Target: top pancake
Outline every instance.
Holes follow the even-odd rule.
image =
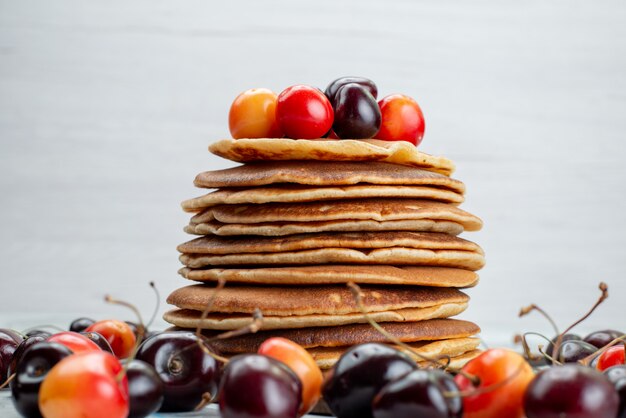
[[[244,165],[227,169],[203,172],[198,175],[194,182],[195,186],[205,188],[214,188],[251,187],[285,183],[316,186],[343,186],[361,184],[365,183],[379,185],[410,185],[431,186],[449,189],[461,194],[465,193],[465,187],[462,182],[443,175],[411,167],[394,164],[378,162],[348,162],[310,161],[272,161]]]
[[[413,145],[404,141],[356,140],[329,140],[319,139],[313,140],[278,138],[262,138],[260,139],[229,139],[221,140],[211,145],[209,149],[212,153],[230,160],[240,162],[294,160],[341,161],[382,161],[402,165],[416,167],[446,175],[450,175],[455,170],[453,162],[443,157],[432,156],[421,152]]]

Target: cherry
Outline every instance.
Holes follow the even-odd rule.
[[[161,406],[163,402],[163,383],[153,368],[148,364],[139,360],[132,360],[129,364],[126,372],[129,388],[130,410],[128,418],[140,418],[145,417],[157,411]]]
[[[135,358],[144,361],[153,367],[164,384],[164,400],[160,410],[166,412],[180,412],[193,410],[203,399],[203,395],[207,393],[213,397],[217,394],[220,366],[218,362],[200,347],[198,338],[194,333],[186,331],[166,331],[147,339],[142,343]]]
[[[619,397],[616,390],[606,377],[591,368],[575,364],[565,364],[565,365],[551,367],[540,372],[529,384],[524,399],[524,407],[528,418],[590,417],[599,418],[616,418],[619,404]]]
[[[618,413],[617,418],[626,418],[626,365],[619,365],[608,368],[604,372],[604,374],[614,386],[620,398],[619,409]]]
[[[356,84],[361,86],[376,100],[378,92],[376,84],[372,80],[362,77],[349,77],[342,77],[335,80],[328,85],[325,91],[325,93],[328,98],[333,106],[335,108],[335,103],[336,95],[340,88],[348,84]]]
[[[102,350],[114,354],[110,344],[100,333],[96,332],[88,332],[84,331],[79,334],[86,336],[90,340],[94,342]]]
[[[274,358],[286,364],[298,377],[302,384],[302,403],[299,415],[303,415],[310,411],[317,403],[321,395],[321,388],[323,380],[322,372],[309,352],[297,343],[281,337],[268,338],[258,349],[258,353]]]
[[[523,405],[523,397],[527,386],[533,377],[533,372],[531,367],[521,355],[510,350],[502,349],[489,349],[467,363],[462,369],[462,373],[455,376],[455,381],[463,392],[474,392],[475,394],[463,397],[464,418],[520,418],[524,416]],[[468,376],[478,379],[477,386]]]
[[[609,348],[600,355],[596,364],[596,368],[601,371],[603,371],[613,366],[620,365],[624,365],[626,358],[626,350],[624,346],[620,344]]]
[[[82,317],[76,319],[71,323],[69,327],[69,331],[78,332],[80,332],[84,331],[96,321],[90,318]]]
[[[283,363],[267,356],[256,354],[250,354],[233,357],[225,368],[219,391],[219,405],[221,416],[225,418],[272,418],[276,417],[287,418],[291,417],[296,418],[300,409],[302,385],[295,373]]]
[[[613,330],[602,330],[600,331],[593,332],[586,336],[585,336],[583,340],[588,343],[593,345],[598,349],[603,347],[608,344],[615,339],[623,335],[623,333],[619,331]]]
[[[38,404],[40,387],[48,372],[60,361],[64,358],[70,356],[72,353],[68,348],[60,344],[52,342],[37,341],[35,344],[27,348],[23,353],[20,360],[17,364],[15,372],[16,374],[15,378],[11,383],[11,388],[13,404],[21,415],[28,418],[41,417],[41,413]],[[38,337],[31,337],[30,339]]]
[[[379,130],[381,123],[381,112],[375,99],[365,87],[355,83],[351,83],[341,86],[335,96],[334,108],[335,114],[333,125],[333,130],[339,138],[346,139],[346,138],[363,139],[372,138]]]
[[[88,332],[96,332],[102,335],[109,343],[116,357],[123,359],[128,357],[134,349],[137,340],[132,328],[128,323],[121,321],[112,319],[96,321],[85,330]]]
[[[23,337],[13,330],[5,329],[0,329],[0,385],[4,384],[8,377],[7,373],[13,354],[18,346],[23,341]]]
[[[323,397],[331,410],[338,418],[361,418],[372,417],[372,402],[375,395],[388,383],[418,368],[416,363],[407,355],[387,345],[376,343],[367,343],[355,346],[344,353],[327,376],[322,389]]]
[[[25,339],[19,344],[14,352],[10,363],[8,369],[8,376],[11,376],[16,371],[17,365],[20,361],[25,351],[30,347],[38,343],[46,340],[48,338],[44,335],[35,335]]]
[[[34,329],[27,332],[24,336],[27,338],[35,336],[45,336],[46,338],[52,335],[50,332],[43,330],[38,329]]]
[[[74,354],[65,358],[55,365],[48,373],[41,386],[39,394],[39,405],[42,415],[46,418],[126,418],[129,411],[128,382],[122,366],[118,359],[109,353],[99,350]]]
[[[240,94],[233,102],[230,108],[229,115],[229,127],[232,137],[236,139],[243,138],[281,138],[283,135],[278,125],[276,117],[277,95],[269,89],[261,88],[257,88],[248,90]]]
[[[61,332],[48,337],[47,341],[52,342],[56,342],[66,346],[68,348],[74,353],[79,353],[93,351],[102,351],[98,345],[87,337],[86,336],[76,332],[67,331],[65,332]]]
[[[463,404],[460,396],[449,396],[459,390],[452,376],[439,370],[426,370],[422,369],[413,371],[402,377],[389,383],[380,390],[374,399],[372,408],[374,418],[428,417],[433,418],[461,418],[463,414]]]
[[[420,144],[423,138],[425,127],[424,117],[420,108],[415,100],[407,96],[398,94],[387,96],[378,102],[382,116],[382,125],[375,138],[390,141],[407,141],[417,146]]]
[[[325,133],[329,131],[333,123],[333,109],[327,97],[319,90],[313,87],[302,85],[296,85],[286,89],[279,95],[277,100],[276,115],[280,128],[288,138],[305,139],[321,138]]]
[[[562,336],[561,340],[561,344],[565,343],[567,341],[582,341],[582,339],[579,335],[575,334],[567,333]],[[555,336],[548,345],[543,352],[549,356],[553,356],[554,352],[554,344],[556,344],[558,337],[559,336]]]
[[[575,340],[570,340],[562,343],[556,356],[556,360],[562,363],[575,363],[593,354],[597,351],[596,347],[583,341]]]

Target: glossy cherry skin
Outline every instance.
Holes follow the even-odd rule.
[[[597,351],[596,347],[583,341],[574,340],[570,340],[562,343],[557,354],[557,360],[562,363],[575,363],[593,354]]]
[[[23,337],[15,331],[7,329],[0,329],[0,386],[4,383],[8,377],[7,372],[13,355],[19,344],[23,341]]]
[[[542,371],[532,380],[527,389],[524,400],[524,406],[528,418],[592,417],[597,418],[616,418],[619,404],[619,397],[614,387],[605,376],[591,368],[575,364],[566,364],[562,366],[554,366]]]
[[[220,364],[212,357],[203,351],[198,344],[198,338],[193,332],[179,331],[166,331],[145,340],[139,348],[136,359],[144,361],[153,367],[164,384],[164,399],[160,412],[181,412],[193,410],[202,400],[203,394],[208,393],[213,397],[217,394],[220,371]]]
[[[521,355],[510,350],[502,349],[489,349],[470,361],[462,368],[463,374],[459,374],[454,378],[462,392],[470,392],[479,388],[475,395],[463,397],[464,418],[520,418],[524,416],[523,405],[523,397],[529,382],[533,379],[534,374],[531,367]],[[478,379],[479,383],[476,387],[466,375],[473,376]],[[486,390],[491,386],[492,390]]]
[[[24,351],[19,362],[16,367],[16,378],[10,383],[11,388],[13,404],[22,416],[30,418],[37,418],[42,416],[38,404],[40,387],[47,374],[58,362],[72,354],[68,348],[58,343],[40,341]]]
[[[413,371],[406,375],[389,383],[380,390],[374,399],[372,408],[374,418],[392,418],[415,417],[444,418],[461,418],[463,414],[463,404],[460,396],[454,397],[447,395],[460,391],[451,375],[438,370],[421,370]]]
[[[333,125],[333,130],[339,138],[346,139],[350,138],[355,139],[366,139],[374,137],[380,129],[381,123],[381,111],[374,97],[362,86],[358,84],[353,83],[344,85],[336,92],[334,107],[335,115]]]
[[[254,88],[241,93],[233,102],[230,108],[229,115],[229,127],[231,134],[234,139],[247,138],[281,138],[283,134],[279,127],[276,117],[277,95],[269,89],[263,88]]]
[[[23,340],[18,346],[14,352],[10,363],[8,369],[8,376],[12,375],[15,371],[20,360],[26,350],[30,347],[40,342],[46,341],[47,337],[43,335],[34,335]]]
[[[76,332],[66,331],[68,332],[61,332],[48,337],[47,341],[52,342],[56,342],[66,346],[68,348],[74,353],[78,353],[96,351],[102,351],[100,347],[86,336]]]
[[[626,358],[626,351],[624,345],[618,344],[620,345],[614,346],[609,348],[600,355],[596,364],[596,368],[601,371],[603,371],[613,366],[624,365]]]
[[[378,91],[376,84],[372,80],[362,77],[346,76],[348,77],[342,77],[335,80],[328,85],[325,91],[325,94],[328,98],[333,106],[334,107],[336,103],[336,95],[340,88],[346,85],[351,83],[356,84],[362,86],[365,90],[369,92],[374,99],[378,98],[377,97]]]
[[[63,359],[52,368],[42,383],[39,394],[39,406],[43,416],[47,418],[126,418],[129,411],[128,382],[122,366],[118,359],[109,353],[99,350],[74,354]]]
[[[29,338],[35,336],[45,336],[46,338],[52,335],[53,334],[49,332],[44,330],[39,329],[35,329],[27,332],[24,336],[25,338]]]
[[[381,388],[390,382],[399,378],[416,369],[417,365],[409,356],[387,345],[375,343],[368,343],[355,346],[344,353],[327,376],[322,389],[323,397],[331,410],[338,418],[363,418],[372,417],[372,401]]]
[[[277,100],[276,115],[280,129],[287,137],[297,139],[311,139],[320,138],[329,131],[333,123],[334,116],[332,107],[326,96],[319,90],[313,87],[304,85],[296,85],[286,89],[279,95]]]
[[[584,341],[595,346],[597,348],[601,348],[613,341],[614,339],[624,335],[622,332],[615,330],[602,330],[600,331],[593,332],[588,335],[584,337]]]
[[[76,332],[80,332],[84,331],[96,321],[90,318],[84,317],[83,317],[75,319],[69,326],[69,331]]]
[[[301,346],[294,342],[284,338],[278,337],[274,337],[268,339],[262,343],[257,353],[274,358],[286,364],[298,377],[302,384],[302,402],[300,415],[303,415],[310,411],[317,403],[321,395],[321,388],[323,381],[323,376],[319,367],[310,353]]]
[[[387,96],[378,102],[382,116],[382,122],[380,130],[376,135],[376,138],[389,141],[406,141],[418,146],[421,142],[423,138],[425,129],[425,123],[423,114],[421,109],[415,100],[410,97],[399,94],[395,94]]]
[[[231,359],[224,371],[219,392],[219,403],[220,413],[223,418],[272,418],[276,417],[287,418],[296,418],[300,409],[302,384],[296,375],[283,363],[267,356],[255,354],[237,356]]]
[[[140,418],[145,417],[159,410],[163,402],[163,384],[153,367],[142,361],[138,360],[133,360],[129,363],[126,374],[128,379],[129,390],[130,410],[128,418]]]
[[[606,369],[603,373],[609,380],[614,386],[620,398],[619,409],[618,413],[617,418],[626,418],[626,365],[618,365]]]
[[[110,344],[102,335],[96,332],[90,332],[84,331],[79,333],[85,336],[96,344],[102,350],[114,354]]]
[[[559,336],[555,336],[547,346],[546,348],[545,346],[544,353],[545,353],[550,356],[556,355],[556,353],[554,353],[554,344],[556,344],[558,337]],[[567,333],[569,334],[564,334],[562,338],[561,343],[562,344],[567,341],[582,341],[582,339],[579,335],[575,334]]]
[[[111,319],[98,321],[88,327],[85,331],[88,332],[96,332],[102,335],[107,340],[111,347],[115,356],[121,359],[127,358],[130,355],[134,348],[137,340],[136,339],[135,333],[132,328],[128,323],[122,321]]]

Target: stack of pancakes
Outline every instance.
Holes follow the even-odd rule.
[[[218,341],[217,348],[225,354],[252,352],[266,339],[274,335],[289,338],[308,349],[323,369],[330,368],[346,348],[362,342],[390,342],[368,323],[346,283],[353,282],[360,286],[365,309],[387,332],[425,356],[452,356],[452,366],[459,366],[477,354],[479,327],[470,322],[449,318],[465,310],[470,298],[458,289],[472,287],[479,281],[475,272],[485,264],[481,247],[456,235],[481,228],[482,220],[456,207],[464,200],[465,184],[450,177],[454,167],[449,160],[424,154],[408,143],[346,140],[247,139],[218,141],[209,148],[213,153],[244,164],[235,168],[200,173],[195,180],[196,187],[216,190],[182,203],[184,210],[195,213],[184,230],[199,237],[179,246],[182,276],[197,283],[174,291],[167,300],[177,308],[166,313],[165,320],[183,329],[200,327],[213,334],[246,326],[257,307],[262,311],[264,318],[261,332]],[[226,287],[213,298],[216,282],[224,279]],[[210,303],[212,308],[207,316],[201,315]]]

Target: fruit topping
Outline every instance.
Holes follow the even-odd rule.
[[[100,334],[108,341],[115,356],[121,359],[127,358],[131,354],[136,342],[136,337],[130,325],[123,321],[110,319],[95,322],[86,329],[87,332],[96,332]]]
[[[417,146],[422,142],[425,129],[425,123],[423,114],[421,109],[415,100],[405,95],[399,94],[394,94],[385,97],[378,102],[382,117],[382,124],[376,138],[389,141],[407,141]]]
[[[233,102],[230,108],[229,115],[229,127],[232,137],[236,139],[243,138],[279,138],[283,136],[278,124],[276,117],[277,95],[269,89],[263,88],[250,89],[240,94]]]
[[[359,84],[353,83],[349,83],[340,87],[336,93],[333,104],[334,114],[333,130],[339,138],[345,139],[349,138],[358,139],[365,139],[374,137],[379,130],[381,123],[381,112],[374,97],[366,88]]]
[[[278,98],[276,109],[276,116],[280,127],[283,133],[289,138],[306,139],[311,139],[320,138],[330,130],[333,123],[333,109],[327,97],[319,90],[313,87],[304,85],[296,85],[288,88],[281,92]]]

